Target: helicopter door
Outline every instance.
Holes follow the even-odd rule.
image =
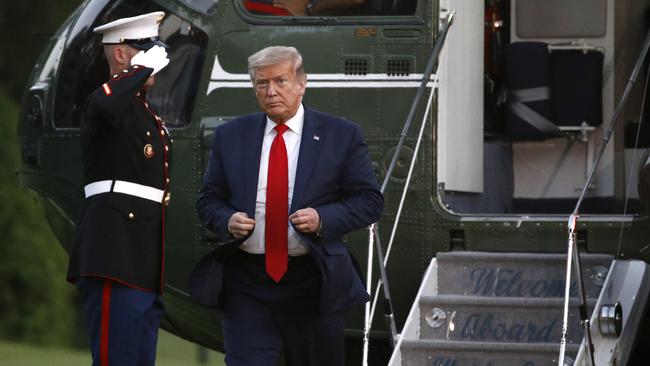
[[[441,1],[440,9],[456,9],[456,18],[448,36],[446,48],[442,55],[439,71],[438,134],[438,157],[437,172],[439,185],[444,184],[444,190],[451,191],[482,193],[483,187],[483,37],[484,2],[456,0]]]
[[[491,115],[489,104],[483,104],[483,91],[490,88],[481,77],[484,71],[493,72],[480,63],[484,48],[480,44],[484,31],[479,16],[483,13],[484,2],[448,0],[444,7],[457,10],[457,18],[450,32],[447,52],[441,62],[438,131],[438,177],[441,199],[450,212],[466,214],[553,214],[569,212],[586,181],[587,173],[592,169],[604,132],[636,60],[646,23],[644,12],[649,0],[492,0],[489,4],[500,3],[504,10],[503,34],[507,39],[500,67],[503,86],[497,115]],[[618,213],[624,210],[626,181],[633,164],[625,159],[622,128],[617,128],[587,190],[584,213]],[[641,90],[637,88],[621,114],[621,118],[634,119],[640,107]],[[496,117],[485,121],[485,132],[476,122],[482,123],[484,105],[488,116]],[[617,36],[619,29],[625,29],[625,36]],[[484,100],[494,102],[487,93]]]

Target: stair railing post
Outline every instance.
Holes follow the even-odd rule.
[[[378,281],[383,285],[382,289],[384,294],[384,315],[386,323],[391,333],[391,345],[394,349],[397,341],[398,335],[393,313],[392,300],[387,280],[386,267],[388,257],[384,258],[380,239],[378,235],[378,226],[376,223],[373,227],[374,229],[375,241],[377,253],[377,260],[380,264],[379,267],[381,279]],[[370,313],[372,318],[374,314],[374,307],[375,303],[373,302]],[[379,288],[379,283],[373,299],[376,301]],[[389,253],[387,250],[387,257]]]
[[[429,82],[450,28],[453,23],[455,11],[451,10],[447,15],[446,19],[440,30],[427,63],[424,74],[401,133],[399,141],[392,158],[380,189],[381,193],[384,193],[396,164],[416,110],[420,100]],[[371,328],[372,320],[370,307],[367,302],[365,310],[365,319],[363,339],[363,365],[367,366],[367,358],[369,346],[369,335]],[[369,234],[367,283],[371,284],[371,265],[373,244],[375,239],[379,240],[379,233],[375,223],[369,227]],[[391,331],[394,331],[393,338],[396,338],[396,330],[394,324],[394,318],[392,312],[392,304],[389,296],[384,303],[388,306],[385,311],[386,319],[392,322]],[[380,261],[378,266],[381,266],[380,275],[385,276],[385,265],[384,261]],[[383,276],[381,280],[384,284],[384,288],[388,289],[388,279]],[[375,249],[382,255],[377,255],[383,258],[383,253],[380,243]],[[367,290],[371,289],[370,285],[367,285]]]
[[[585,331],[585,342],[588,352],[588,356],[592,366],[595,366],[594,359],[594,352],[591,334],[591,330],[586,301],[586,297],[582,280],[582,272],[580,260],[580,254],[576,247],[576,230],[580,207],[593,180],[597,169],[602,158],[606,147],[615,129],[619,116],[629,97],[632,88],[637,79],[638,75],[645,60],[650,46],[650,30],[648,30],[644,43],[634,68],[629,78],[622,96],[614,111],[608,130],[604,137],[598,154],[590,169],[586,180],[573,211],[569,218],[569,233],[567,267],[567,279],[565,285],[565,294],[562,333],[562,337],[560,343],[560,352],[558,360],[558,366],[564,366],[564,362],[568,313],[568,305],[570,294],[570,272],[572,268],[572,257],[574,261],[580,299],[581,303],[579,308],[581,320]]]
[[[576,218],[572,215],[570,216],[568,225],[569,237],[566,262],[565,291],[564,297],[563,316],[561,331],[560,350],[558,361],[558,366],[564,366],[564,362],[566,345],[566,336],[568,328],[568,318],[570,295],[571,272],[572,268],[573,250],[575,243],[575,237],[574,233]]]
[[[585,341],[590,361],[592,366],[596,366],[594,358],[594,349],[591,331],[591,327],[587,305],[584,283],[581,268],[582,268],[580,256],[576,238],[577,234],[575,230],[575,223],[572,235],[574,244],[573,247],[573,255],[575,264],[574,268],[576,271],[576,281],[578,285],[578,290],[580,298],[579,313],[582,325],[583,325],[585,334]]]
[[[384,255],[379,236],[377,235],[375,239],[377,249],[377,253],[381,277],[377,284],[372,303],[370,314],[371,320],[374,316],[375,310],[378,299],[379,289],[383,285],[385,301],[384,311],[385,319],[391,331],[394,346],[397,341],[397,333],[392,310],[392,301],[390,294],[389,287],[386,282],[382,280],[387,278],[385,271],[392,248],[400,220],[406,197],[411,181],[416,161],[421,144],[428,116],[431,108],[434,88],[432,88],[423,117],[415,147],[409,166],[408,172],[393,224],[385,256]],[[375,224],[375,234],[378,234],[378,226]]]
[[[371,327],[372,319],[370,308],[370,303],[366,301],[365,306],[364,328],[363,335],[362,366],[368,366],[369,339],[369,335]],[[369,228],[368,247],[368,251],[366,281],[366,288],[370,290],[372,283],[373,253],[373,244],[375,237],[374,231],[375,223],[373,223]]]

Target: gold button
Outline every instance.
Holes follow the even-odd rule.
[[[112,78],[117,78],[118,75],[116,74],[112,76],[114,77]]]
[[[165,135],[165,131],[163,130],[160,131],[162,137],[163,136]]]
[[[144,106],[148,108],[148,103],[146,102],[145,101]]]
[[[148,130],[146,133],[146,134],[148,137],[152,135],[151,134]]]
[[[157,121],[161,121],[161,118],[160,117],[156,115],[155,117]]]
[[[129,71],[127,69],[123,69],[122,71],[123,73],[127,73]]]
[[[166,144],[165,147],[165,151],[169,151],[169,148]]]
[[[166,178],[166,183],[169,184],[170,180],[169,178]]]
[[[168,162],[165,162],[164,164],[167,169],[169,165],[168,166]]]
[[[129,219],[134,219],[135,215],[133,213],[129,213]]]

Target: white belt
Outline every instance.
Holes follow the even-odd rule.
[[[102,181],[94,182],[84,186],[85,197],[88,198],[94,195],[102,193],[111,192],[121,193],[146,199],[160,203],[162,203],[165,192],[162,190],[147,186],[120,180],[106,180]]]

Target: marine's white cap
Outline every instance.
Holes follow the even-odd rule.
[[[97,27],[92,31],[103,34],[102,43],[107,44],[127,43],[140,49],[147,49],[157,43],[163,45],[158,39],[159,31],[159,25],[166,14],[160,11],[150,13],[132,17],[118,19],[104,25]]]

